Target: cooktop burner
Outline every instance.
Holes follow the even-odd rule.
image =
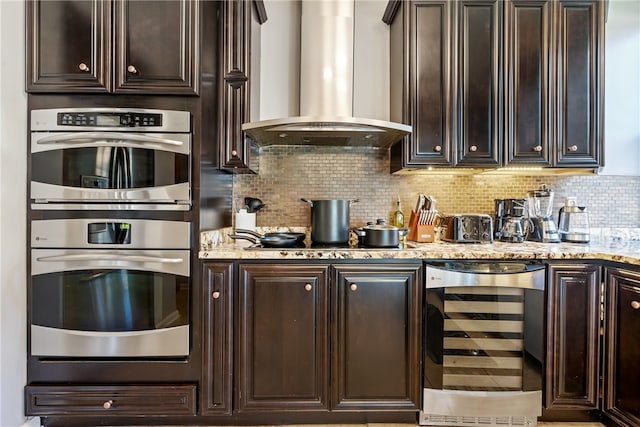
[[[400,246],[396,247],[369,247],[354,245],[348,243],[342,244],[331,244],[309,243],[303,243],[299,245],[291,247],[266,247],[259,245],[254,245],[243,248],[246,250],[255,250],[278,251],[307,250],[373,250],[377,249],[386,250],[397,250],[402,249]]]

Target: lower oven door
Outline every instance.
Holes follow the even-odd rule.
[[[31,256],[32,277],[31,292],[31,355],[46,357],[179,357],[189,355],[189,310],[190,250],[93,250],[33,249]]]
[[[535,424],[542,407],[545,268],[541,265],[510,263],[494,263],[452,262],[426,267],[424,376],[423,409],[420,415],[420,425],[466,425],[470,423],[488,425],[516,424],[521,425]]]

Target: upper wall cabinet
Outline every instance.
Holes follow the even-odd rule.
[[[263,1],[228,0],[223,3],[223,31],[221,39],[221,62],[220,115],[220,168],[237,173],[249,173],[257,171],[257,166],[252,162],[258,158],[252,151],[258,149],[242,130],[242,123],[250,121],[252,109],[258,107],[257,97],[259,93],[260,27],[267,19]]]
[[[391,149],[391,171],[435,166],[492,168],[502,166],[581,167],[595,168],[603,165],[603,63],[605,2],[597,0],[464,0],[453,2],[442,0],[390,1],[384,19],[391,29],[391,119],[413,125],[413,133]]]
[[[26,2],[27,30],[27,91],[34,93],[115,93],[197,95],[199,87],[199,2],[187,0],[130,1],[126,0],[56,1],[31,0]]]

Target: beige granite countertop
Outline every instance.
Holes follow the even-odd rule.
[[[204,234],[199,254],[200,259],[261,259],[282,260],[307,259],[330,260],[409,259],[456,259],[563,260],[597,260],[612,261],[640,266],[640,240],[600,240],[585,244],[525,242],[519,243],[496,242],[483,244],[457,244],[444,242],[426,243],[407,242],[407,247],[403,249],[363,248],[356,247],[340,249],[297,248],[277,249],[248,249],[247,242],[237,243],[216,235]]]

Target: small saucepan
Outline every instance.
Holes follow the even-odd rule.
[[[400,242],[400,238],[407,233],[407,229],[395,227],[396,226],[387,225],[385,220],[381,219],[378,219],[375,225],[371,223],[364,227],[353,230],[358,235],[360,246],[386,248],[398,247]]]

